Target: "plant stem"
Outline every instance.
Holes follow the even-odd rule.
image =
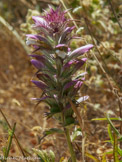
[[[27,160],[24,152],[15,134],[16,133],[13,133],[15,141],[17,145],[19,150],[20,150],[22,154],[25,159],[26,162],[28,162],[28,160]],[[12,128],[8,121],[6,117],[0,107],[0,112],[8,125],[9,129],[12,130]]]
[[[64,128],[64,130],[66,137],[68,145],[70,151],[72,162],[76,162],[76,158],[75,153],[73,149],[73,148],[70,137],[69,130],[68,128]]]

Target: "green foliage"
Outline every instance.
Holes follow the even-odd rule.
[[[7,145],[3,147],[2,152],[3,150],[3,158],[1,155],[1,162],[7,162],[7,158],[8,158],[11,147],[14,134],[16,125],[15,123],[12,130],[8,130],[8,134],[9,134]]]
[[[65,132],[64,131],[60,129],[56,128],[52,128],[44,132],[44,136],[45,134],[46,136],[52,134],[57,133],[61,134]]]
[[[113,148],[111,152],[105,152],[102,157],[102,162],[106,162],[106,155],[109,154],[113,154],[114,161],[119,162],[120,162],[119,159],[119,157],[122,157],[122,150],[119,146],[119,142],[121,142],[122,140],[122,136],[119,132],[114,125],[111,120],[118,121],[120,121],[121,123],[122,119],[120,118],[110,118],[108,114],[107,114],[106,118],[101,118],[93,119],[91,120],[96,120],[100,121],[105,120],[105,121],[107,120],[109,124],[108,125],[108,134],[110,139],[111,140],[107,142],[110,142],[112,144]]]

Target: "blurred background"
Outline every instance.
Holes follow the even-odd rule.
[[[23,149],[28,156],[33,156],[32,148],[47,150],[52,149],[55,153],[57,162],[62,158],[63,160],[67,162],[69,155],[64,135],[55,135],[46,137],[42,139],[44,130],[54,127],[59,127],[55,120],[51,119],[45,120],[43,113],[47,110],[46,106],[42,103],[35,108],[36,103],[29,98],[40,96],[41,92],[37,88],[32,85],[30,81],[35,71],[29,60],[28,54],[32,51],[25,45],[25,35],[33,32],[31,25],[33,24],[32,17],[34,15],[38,15],[43,14],[43,9],[47,10],[49,4],[50,5],[56,7],[62,4],[62,9],[71,8],[70,12],[67,15],[68,18],[76,19],[75,24],[76,28],[75,33],[82,38],[71,42],[72,49],[82,46],[89,43],[94,45],[94,49],[88,55],[87,53],[88,61],[86,66],[87,76],[84,86],[80,89],[81,96],[85,95],[89,95],[89,99],[81,108],[81,113],[83,116],[84,128],[86,135],[86,141],[85,146],[87,151],[99,159],[105,151],[111,150],[112,147],[110,143],[104,142],[109,139],[107,129],[107,121],[90,121],[94,118],[101,118],[105,117],[106,113],[109,113],[111,117],[120,117],[120,111],[121,107],[118,100],[122,97],[122,44],[122,39],[121,35],[122,27],[122,3],[118,0],[60,0],[62,1],[54,0],[0,0],[0,108],[4,113],[10,124],[17,123],[15,132],[17,137],[22,145]],[[3,149],[7,142],[8,138],[8,127],[5,120],[0,113],[0,153],[2,156]],[[14,141],[10,151],[10,156],[21,156],[21,153]],[[77,137],[76,142],[74,146],[80,162],[80,154],[77,145],[80,145],[81,141],[81,137]],[[111,154],[107,157],[109,161],[113,161],[113,155]],[[120,122],[115,122],[115,126],[119,130],[120,126]],[[87,162],[94,161],[86,157]]]

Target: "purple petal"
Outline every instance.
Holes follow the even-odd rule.
[[[37,78],[41,80],[41,77],[43,80],[43,77],[47,77],[45,78],[50,79],[49,75],[45,74],[37,74]]]
[[[69,47],[65,44],[59,44],[55,47],[58,48],[63,47],[67,47],[67,48]]]
[[[50,44],[47,39],[39,35],[29,34],[25,35],[29,38],[37,40],[42,41],[50,45]]]
[[[36,24],[37,25],[43,26],[47,26],[48,24],[47,23],[42,17],[38,16],[32,16],[32,18]]]
[[[39,81],[31,80],[31,82],[32,82],[38,87],[43,90],[45,90],[47,87],[45,84]]]
[[[70,61],[63,66],[63,70],[67,69],[65,68],[70,68],[71,65],[76,62],[76,60],[72,60]]]
[[[64,90],[68,89],[69,88],[74,85],[74,84],[78,82],[78,79],[71,81],[65,84],[67,85],[64,86]]]
[[[78,61],[77,62],[75,65],[74,70],[76,71],[85,64],[85,63],[87,59],[88,58],[83,58],[82,60]]]
[[[83,83],[82,81],[77,81],[77,82],[74,87],[75,89],[79,89]]]
[[[37,69],[40,69],[44,67],[44,64],[37,60],[32,59],[31,62]]]
[[[72,27],[67,27],[64,31],[62,35],[59,40],[59,43],[62,43],[67,35],[68,34],[72,32],[72,30],[76,27],[74,26]]]
[[[88,52],[92,47],[93,49],[93,45],[91,44],[87,45],[81,47],[77,49],[70,53],[72,54],[69,54],[69,57],[70,59],[75,58],[85,53],[86,52]]]
[[[31,54],[28,56],[32,57],[36,58],[36,59],[41,61],[45,61],[45,58],[42,54],[41,56],[39,55],[33,54],[35,55]]]

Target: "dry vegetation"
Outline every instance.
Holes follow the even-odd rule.
[[[91,121],[95,118],[106,118],[106,114],[109,113],[109,116],[115,118],[122,118],[122,107],[121,103],[122,93],[122,48],[121,50],[122,40],[121,33],[122,29],[121,18],[122,6],[120,1],[112,0],[114,1],[94,0],[64,0],[62,7],[72,8],[71,12],[67,16],[77,19],[76,24],[76,29],[80,29],[77,34],[82,38],[79,40],[72,41],[72,48],[79,47],[88,43],[94,44],[94,49],[87,55],[88,59],[86,70],[88,72],[85,83],[80,92],[83,95],[89,95],[89,100],[80,107],[82,121],[85,138],[86,162],[92,162],[98,159],[102,162],[102,158],[103,154],[114,149],[111,143],[105,141],[110,140],[107,128],[108,123],[107,120],[103,121]],[[37,15],[43,12],[42,8],[46,9],[48,3],[53,4],[55,7],[59,5],[59,2],[55,0],[48,1],[36,0],[20,0],[16,1],[10,0],[1,0],[0,3],[0,108],[5,115],[11,126],[16,122],[15,134],[21,145],[25,155],[32,157],[35,155],[31,148],[36,148],[42,150],[52,150],[55,152],[56,162],[63,160],[68,162],[69,154],[64,135],[50,135],[42,139],[44,130],[54,127],[60,127],[54,119],[50,119],[46,120],[44,117],[44,112],[47,111],[47,107],[42,103],[35,108],[36,103],[30,100],[30,98],[40,96],[41,91],[40,91],[32,85],[30,81],[35,71],[31,64],[27,55],[29,51],[25,44],[25,34],[33,32],[30,27],[31,22],[32,24],[31,15]],[[2,114],[0,114],[0,155],[3,156],[3,150],[7,143],[8,139],[8,132],[9,128]],[[19,149],[15,141],[13,139],[9,155],[14,157],[18,156],[22,156],[22,152]],[[80,149],[82,141],[82,137],[80,135],[73,144],[79,161],[82,161]],[[122,120],[113,122],[116,129],[122,134]],[[110,162],[116,161],[112,152],[106,156],[107,161]],[[120,154],[118,155],[120,162],[121,160]],[[88,156],[93,155],[92,159]],[[7,160],[11,162],[15,160]],[[20,161],[25,161],[21,159]]]

